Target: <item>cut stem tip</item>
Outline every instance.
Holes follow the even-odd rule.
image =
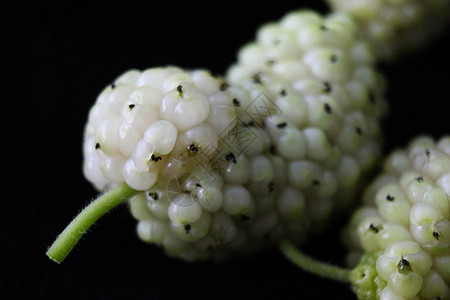
[[[75,217],[72,221],[57,238],[51,246],[47,249],[46,255],[52,260],[60,264],[65,259],[81,238],[87,231],[97,220],[115,207],[124,202],[130,197],[138,192],[127,185],[127,184],[124,183],[111,190],[105,193],[93,201]]]

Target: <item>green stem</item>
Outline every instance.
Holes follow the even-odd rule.
[[[302,269],[308,272],[324,277],[332,279],[343,282],[350,282],[349,275],[351,270],[335,266],[322,262],[316,260],[312,258],[307,256],[299,251],[291,242],[287,241],[280,241],[279,247],[282,253],[292,262],[298,266]]]
[[[57,238],[47,251],[46,255],[55,262],[60,263],[65,259],[80,239],[87,231],[91,225],[113,208],[126,201],[130,197],[137,193],[137,192],[124,183],[102,195],[91,203],[75,217],[75,218]]]

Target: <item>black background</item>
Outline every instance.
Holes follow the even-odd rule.
[[[57,265],[45,257],[46,249],[73,217],[97,193],[83,177],[81,149],[82,134],[88,111],[101,89],[124,71],[131,68],[142,69],[170,64],[188,68],[207,68],[220,75],[235,60],[237,50],[244,44],[253,39],[256,29],[265,22],[277,20],[290,10],[306,7],[325,12],[326,6],[320,1],[281,1],[273,2],[250,1],[233,3],[212,1],[205,4],[185,1],[128,1],[76,2],[40,2],[32,4],[22,1],[2,7],[0,56],[1,64],[1,144],[5,153],[1,161],[2,185],[0,216],[0,299],[175,299],[220,298],[243,299],[264,298],[307,299],[355,299],[348,286],[306,274],[290,264],[275,250],[260,253],[248,259],[235,259],[223,264],[201,263],[191,264],[165,257],[158,248],[141,243],[135,235],[135,222],[124,207],[118,208],[100,220],[83,239],[63,264]],[[405,58],[395,65],[381,66],[388,79],[391,113],[385,122],[386,150],[405,145],[414,135],[425,133],[438,137],[449,132],[450,48],[447,34],[420,53]],[[339,244],[338,234],[341,224],[337,223],[328,233],[311,239],[304,251],[316,257],[340,265],[345,252]]]

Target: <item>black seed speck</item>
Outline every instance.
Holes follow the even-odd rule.
[[[272,155],[276,155],[277,154],[276,147],[275,145],[271,145],[269,149],[269,151]]]
[[[243,126],[246,127],[254,127],[255,125],[253,120],[246,123],[243,123]]]
[[[192,229],[190,224],[186,224],[185,226],[184,224],[184,229],[186,234],[189,234],[191,230]]]
[[[431,154],[430,150],[428,149],[426,149],[425,152],[426,157],[430,158]]]
[[[129,106],[128,106],[131,111],[135,106],[135,104],[129,104]]]
[[[380,232],[379,231],[379,229],[372,224],[370,224],[369,229],[370,230],[376,233]]]
[[[363,135],[363,132],[361,128],[360,127],[356,127],[355,130],[356,134],[360,136]]]
[[[224,84],[223,82],[220,86],[220,90],[223,91],[227,90],[229,86],[228,84],[224,82]]]
[[[247,221],[251,219],[251,217],[247,215],[243,214],[240,215],[240,220],[245,221]]]
[[[285,128],[287,125],[287,124],[288,123],[285,122],[277,124],[277,127],[281,129]]]
[[[191,191],[187,190],[185,190],[184,193],[189,195],[190,193],[191,195]]]
[[[423,182],[424,178],[423,180],[423,177],[420,176],[416,178],[416,181],[420,183]]]
[[[332,63],[336,63],[338,58],[335,54],[334,54],[330,56],[330,62]]]
[[[197,147],[193,144],[192,144],[187,148],[193,153],[194,153],[198,152],[198,147]]]
[[[233,101],[233,105],[237,107],[240,107],[240,101],[237,99],[235,98],[231,101]]]
[[[283,88],[280,92],[281,97],[282,96],[286,96],[287,94],[286,90],[284,89]]]
[[[274,182],[270,182],[268,186],[269,192],[272,192],[275,188],[275,183]]]
[[[409,262],[405,259],[402,257],[397,266],[398,272],[401,273],[411,272],[412,270],[412,269]]]
[[[160,160],[162,160],[161,156],[156,156],[153,154],[152,153],[151,159],[152,161],[157,162]]]
[[[154,199],[152,200],[156,200],[155,201],[159,199],[158,193],[150,192],[147,194],[152,198]]]
[[[320,181],[318,180],[314,180],[313,179],[312,184],[316,186],[320,185]]]
[[[324,109],[327,114],[331,114],[332,113],[332,109],[330,105],[327,103],[324,104]]]
[[[259,84],[263,83],[262,82],[261,77],[261,73],[257,73],[253,75],[252,78],[253,82]]]
[[[437,241],[439,238],[439,233],[435,231],[434,230],[432,234],[433,236]]]
[[[322,25],[321,24],[320,29],[323,31],[327,31],[328,29],[326,26]]]
[[[202,188],[202,185],[198,183],[196,183],[196,187],[198,187]]]
[[[96,143],[95,145],[95,149],[100,149],[100,147],[101,147],[99,143]]]
[[[331,93],[332,89],[332,87],[330,83],[328,82],[324,82],[323,85],[324,83],[324,87],[323,92],[327,93]]]
[[[234,162],[232,163],[237,163],[237,161],[235,155],[231,152],[225,156],[226,160],[228,161],[232,160]]]
[[[177,90],[180,96],[183,97],[183,89],[182,85],[179,85],[177,88]]]
[[[389,194],[386,196],[386,200],[391,202],[395,200],[395,196],[394,198],[393,196]]]
[[[116,88],[116,84],[114,83],[112,83],[111,86],[112,89],[115,89]]]

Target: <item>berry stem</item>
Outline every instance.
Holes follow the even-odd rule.
[[[305,271],[312,273],[316,275],[335,280],[343,282],[350,282],[349,275],[351,270],[339,267],[322,262],[316,260],[300,252],[291,242],[285,240],[280,242],[279,247],[282,253],[292,262],[298,266]]]
[[[60,264],[68,255],[81,238],[87,231],[93,223],[112,209],[125,201],[138,192],[124,183],[105,193],[93,201],[79,213],[57,238],[47,251],[46,254],[50,259]]]

